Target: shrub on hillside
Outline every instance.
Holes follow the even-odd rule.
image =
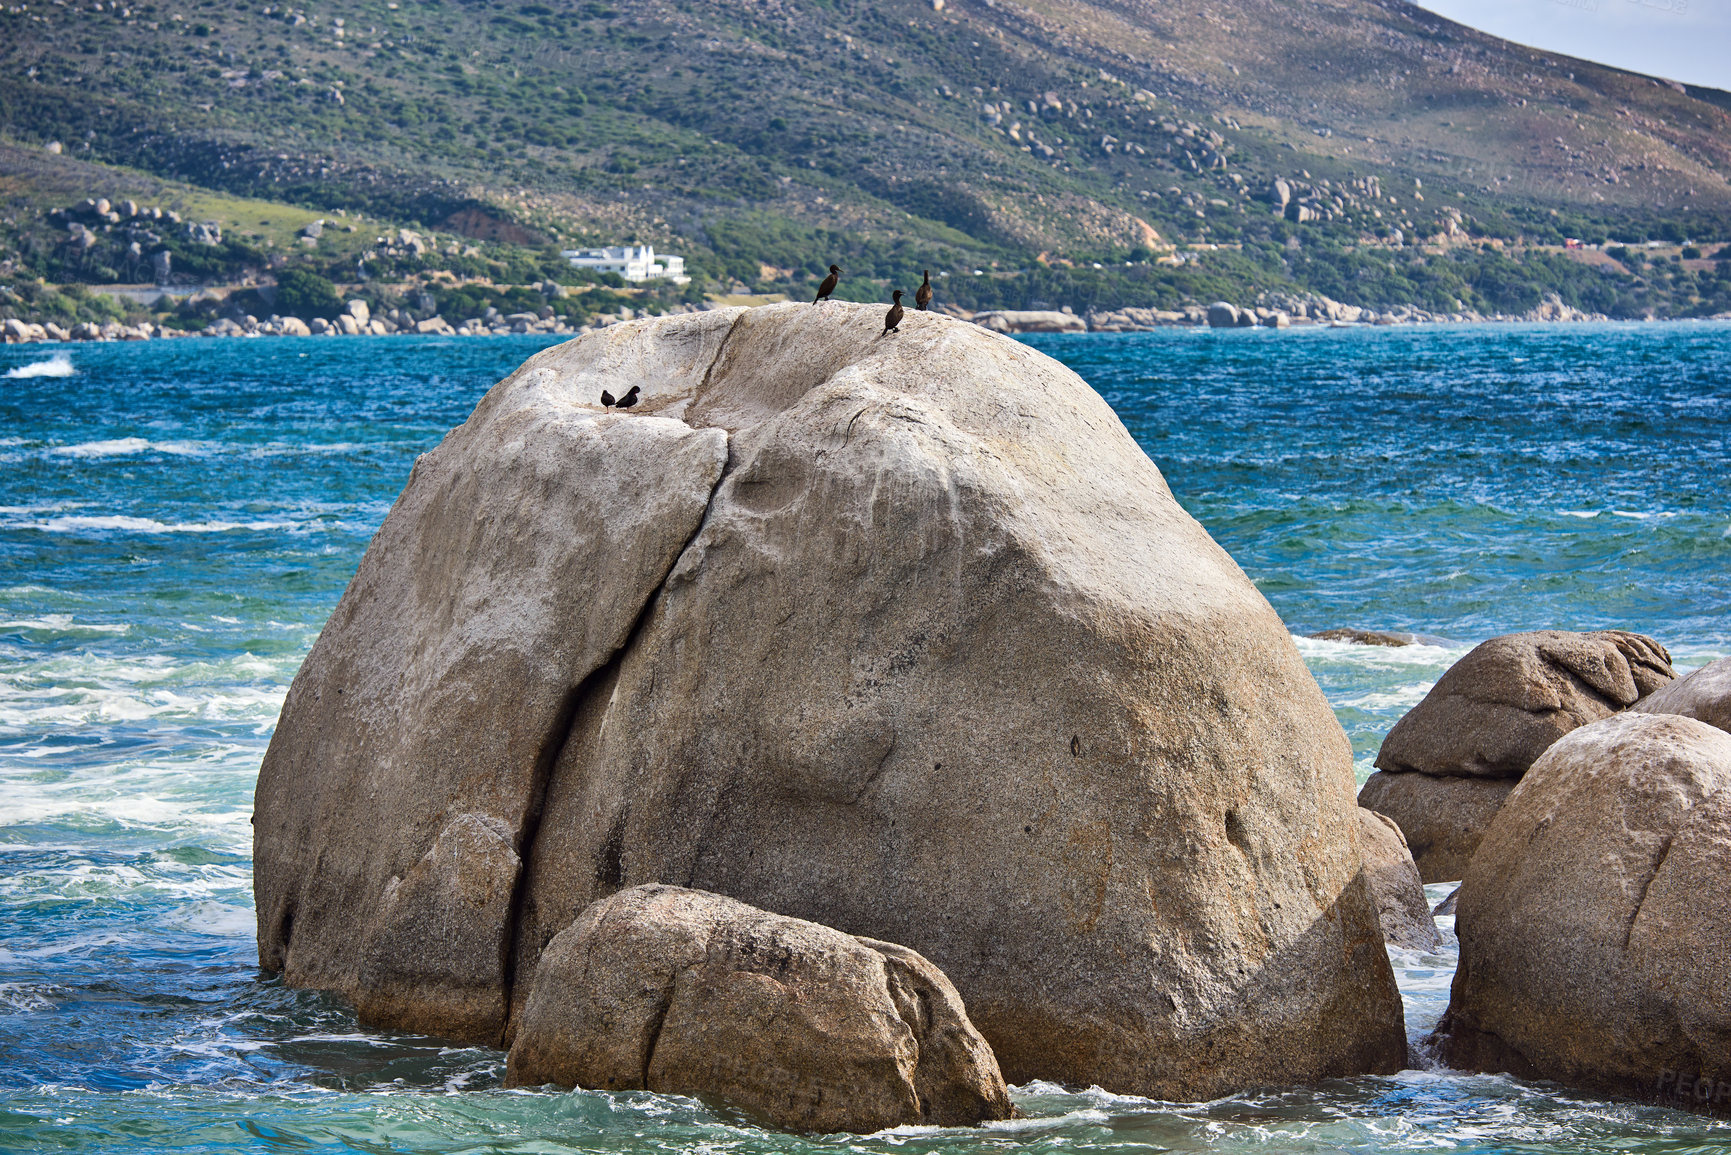
[[[317,274],[304,269],[289,269],[278,275],[275,311],[282,315],[303,318],[335,316],[342,306],[332,282]]]

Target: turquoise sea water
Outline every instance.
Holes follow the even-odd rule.
[[[808,1152],[1169,1151],[1719,1152],[1731,1148],[1731,1125],[1511,1080],[1428,1069],[1181,1105],[1033,1084],[1016,1092],[1027,1118],[977,1131],[907,1129],[870,1137],[797,1138],[763,1131],[689,1101],[639,1094],[503,1092],[501,1053],[362,1029],[341,1002],[258,978],[249,891],[252,784],[286,686],[418,454],[545,338],[201,341],[68,347],[66,376],[43,346],[0,349],[0,1151]],[[1731,652],[1731,325],[1680,325],[1150,334],[1030,339],[1095,383],[1161,467],[1181,500],[1244,566],[1298,635],[1340,625],[1413,631],[1428,643],[1397,650],[1299,641],[1355,745],[1362,778],[1385,729],[1473,642],[1518,628],[1623,626],[1654,634],[1687,666]],[[1395,953],[1412,1035],[1419,1038],[1445,1005],[1454,953]]]

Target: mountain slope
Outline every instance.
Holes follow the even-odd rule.
[[[543,0],[537,3],[410,0],[233,8],[210,1],[117,5],[13,5],[0,12],[0,124],[18,141],[62,141],[77,154],[215,188],[326,209],[348,208],[513,243],[637,238],[692,251],[700,267],[742,281],[777,280],[842,252],[865,274],[924,262],[947,268],[1152,257],[1171,243],[1314,243],[1333,248],[1480,237],[1731,240],[1731,112],[1723,98],[1495,40],[1403,3],[1337,0],[1148,3],[1144,0]]]

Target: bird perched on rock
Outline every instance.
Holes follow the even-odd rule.
[[[827,300],[837,287],[842,270],[837,265],[831,264],[829,268],[829,275],[821,282],[813,303]]]
[[[923,270],[923,282],[916,290],[914,300],[918,309],[922,311],[927,310],[933,297],[933,290],[929,277],[929,270]]]
[[[636,404],[640,390],[640,386],[634,386],[622,397],[616,399],[610,391],[603,390],[600,399],[604,407],[630,408]]]
[[[604,389],[601,393],[600,398],[601,404],[605,407],[613,407],[616,403],[616,399],[610,391]]]
[[[894,290],[892,295],[893,303],[886,315],[883,335],[887,335],[891,332],[899,332],[899,327],[904,315],[904,309],[901,303],[903,292],[899,290]]]

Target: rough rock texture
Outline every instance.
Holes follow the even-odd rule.
[[[1425,883],[1461,879],[1481,836],[1516,780],[1558,738],[1576,728],[1620,711],[1673,679],[1668,652],[1650,637],[1621,631],[1590,633],[1542,631],[1496,637],[1473,649],[1445,672],[1425,698],[1392,727],[1379,750],[1374,773],[1359,794],[1359,804],[1392,818],[1402,829]]]
[[[538,964],[509,1058],[508,1085],[548,1083],[611,1090],[637,1089],[715,1097],[779,1126],[808,1131],[872,1131],[899,1125],[967,1126],[1012,1115],[1008,1092],[990,1048],[969,1021],[959,995],[937,967],[909,949],[768,913],[721,896],[664,885],[629,888],[594,904],[547,946]]]
[[[389,881],[361,947],[360,972],[354,995],[361,1016],[371,1022],[443,1035],[463,1035],[473,1033],[475,1024],[486,1024],[490,1034],[503,1019],[505,1007],[501,982],[514,886],[520,866],[510,829],[497,817],[463,814],[446,826],[423,858],[401,878]],[[424,988],[427,975],[438,975],[440,991],[430,1001]]]
[[[1400,719],[1386,736],[1374,765],[1381,770],[1447,776],[1519,779],[1536,758],[1565,733],[1625,708],[1672,680],[1669,653],[1646,636],[1620,631],[1589,633],[1541,631],[1497,637],[1482,643],[1452,666],[1419,704]]]
[[[551,393],[553,375],[530,364],[492,391],[465,424],[421,459],[292,685],[260,773],[255,802],[255,879],[261,964],[297,985],[337,989],[387,1024],[478,1040],[502,1039],[510,921],[489,898],[471,910],[471,896],[515,891],[520,873],[516,860],[584,681],[608,665],[699,524],[728,452],[725,434],[674,421],[589,411]],[[418,931],[401,920],[407,902],[437,923],[486,919],[497,939],[477,958],[456,950],[411,956]],[[495,822],[507,833],[509,855],[490,850],[479,862],[460,864],[432,848],[469,842]],[[727,325],[720,321],[707,354],[694,339],[689,363],[702,372]],[[668,347],[657,362],[661,374],[676,375],[686,347]],[[481,928],[471,924],[448,940],[475,946]],[[362,967],[389,978],[382,990],[362,981]]]
[[[261,959],[296,983],[337,987],[364,1004],[358,951],[394,877],[404,877],[459,813],[500,818],[520,858],[502,990],[520,1012],[543,949],[594,900],[639,882],[690,886],[919,951],[952,979],[1010,1080],[1042,1078],[1182,1099],[1402,1065],[1402,1017],[1360,856],[1348,743],[1279,618],[1226,554],[1187,516],[1108,406],[1071,371],[1017,342],[936,314],[913,314],[882,338],[882,308],[833,303],[722,311],[623,324],[541,353],[486,397],[471,419],[421,465],[292,691],[261,777],[257,843]],[[626,416],[593,410],[602,387],[619,395],[635,383],[643,401]],[[427,975],[428,1005],[467,989],[467,976]],[[448,635],[478,640],[469,665],[435,659]],[[476,619],[496,603],[523,606],[491,624]],[[571,464],[540,473],[509,458]],[[473,536],[510,518],[517,533]]]
[[[1695,720],[1671,715],[1629,712],[1576,730],[1556,744],[1531,767],[1488,831],[1461,886],[1457,906],[1461,954],[1448,1012],[1437,1030],[1444,1058],[1455,1066],[1551,1079],[1593,1091],[1632,1094],[1715,1111],[1731,1110],[1731,990],[1723,980],[1731,966],[1731,789],[1731,735]]]
[[[1391,819],[1400,828],[1423,883],[1461,880],[1481,838],[1517,782],[1510,779],[1439,777],[1424,774],[1378,772],[1371,775],[1357,796],[1359,805]]]
[[[1697,719],[1731,733],[1731,658],[1724,658],[1709,664],[1655,691],[1630,708],[1637,711],[1678,715]]]
[[[1358,811],[1365,864],[1371,890],[1377,902],[1384,939],[1389,944],[1412,949],[1428,950],[1440,947],[1441,939],[1433,920],[1420,878],[1400,828],[1390,819],[1361,806]]]

